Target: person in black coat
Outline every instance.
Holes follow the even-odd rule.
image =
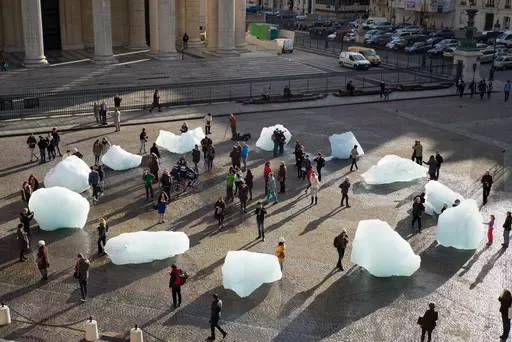
[[[17,235],[19,249],[20,251],[20,257],[19,261],[22,262],[26,262],[24,261],[28,258],[24,255],[26,251],[28,251],[30,246],[27,234],[24,230],[23,225],[22,223],[19,223],[17,227],[17,231],[16,235]]]
[[[161,158],[158,148],[156,144],[157,143],[153,143],[152,147],[150,149],[150,155],[153,154],[155,154],[157,157],[159,161]]]
[[[240,208],[241,212],[246,213],[247,213],[247,208],[248,192],[248,188],[244,181],[242,181],[242,183],[239,188],[238,191],[238,197],[240,201]]]
[[[316,162],[316,166],[318,178],[318,179],[321,183],[322,176],[321,178],[321,171],[322,169],[325,165],[325,159],[323,158],[321,153],[318,153],[316,158],[313,159],[314,162]]]
[[[198,164],[200,161],[201,152],[199,149],[198,145],[196,144],[194,149],[192,151],[192,160],[194,164],[194,169],[197,173],[198,171]]]
[[[178,268],[177,267],[176,265],[172,264],[171,267],[169,285],[170,289],[171,287],[174,308],[178,307],[181,305],[182,299],[181,291],[182,281],[180,277],[181,273],[182,275],[182,270]]]
[[[265,208],[263,207],[263,203],[258,201],[257,205],[257,209],[256,207],[255,212],[258,228],[258,239],[262,238],[262,241],[265,241],[264,223],[264,219],[267,212]]]
[[[245,176],[245,183],[247,186],[249,194],[249,200],[252,200],[252,196],[253,182],[254,177],[251,170],[247,170],[247,172]]]
[[[224,200],[222,196],[219,196],[218,199],[215,204],[214,211],[214,218],[218,220],[218,224],[221,229],[222,229],[225,216],[226,205]]]
[[[503,293],[502,293],[498,299],[500,303],[500,311],[502,319],[503,330],[503,334],[499,337],[503,340],[507,340],[510,330],[510,318],[508,314],[508,311],[511,306],[512,302],[512,296],[510,291],[505,289]]]
[[[217,328],[222,334],[224,339],[226,337],[227,333],[220,327],[219,322],[221,316],[222,306],[222,302],[217,294],[213,294],[212,297],[213,297],[213,301],[211,307],[211,315],[210,319],[211,335],[208,339],[209,340],[215,340],[215,328]]]
[[[503,248],[508,248],[510,238],[510,234],[512,227],[512,216],[510,211],[507,211],[506,218],[506,219],[503,225],[504,230],[503,233],[504,238],[504,242],[502,245]]]
[[[421,200],[418,196],[413,203],[412,212],[413,217],[412,224],[412,231],[414,231],[414,224],[417,220],[418,221],[419,233],[421,233],[421,228],[422,230],[421,223],[421,216],[425,209],[424,205],[421,202]]]
[[[484,175],[483,177],[482,175],[481,181],[483,188],[483,203],[484,205],[487,203],[487,199],[490,193],[491,188],[493,183],[493,178],[490,174],[489,171],[486,171]]]
[[[436,180],[436,175],[438,163],[433,155],[431,155],[428,162],[423,161],[424,164],[428,165],[428,171],[430,178],[430,180]]]
[[[436,151],[436,155],[435,158],[437,162],[437,165],[435,178],[437,181],[439,177],[439,173],[441,165],[444,161],[443,157],[440,155],[439,151]]]
[[[51,133],[52,135],[55,147],[59,154],[59,156],[62,156],[62,154],[60,150],[59,143],[60,145],[60,136],[56,128],[53,128]]]
[[[418,319],[418,323],[421,327],[422,329],[421,342],[424,342],[425,336],[427,333],[428,337],[428,342],[431,342],[431,338],[432,332],[436,326],[436,322],[438,319],[438,314],[435,310],[435,306],[432,302],[429,305],[429,310],[427,310],[423,316]]]
[[[30,234],[30,222],[33,218],[34,217],[34,213],[29,211],[27,208],[24,208],[22,212],[20,214],[20,223],[24,224],[23,225],[24,230],[27,236],[31,235]]]
[[[231,158],[232,166],[240,168],[241,166],[240,161],[241,155],[240,150],[236,147],[238,146],[234,146],[229,156]]]
[[[160,178],[160,184],[162,188],[163,192],[165,192],[166,193],[169,200],[170,202],[171,196],[171,178],[169,174],[169,170],[168,169],[164,169]]]
[[[40,152],[40,159],[41,159],[40,163],[45,163],[46,161],[46,150],[48,146],[48,144],[46,140],[41,136],[39,136],[39,140],[37,144],[39,148]]]
[[[98,239],[97,243],[98,247],[98,255],[105,255],[105,251],[104,248],[106,244],[107,234],[108,230],[108,226],[105,220],[106,219],[101,218],[99,221],[99,226],[97,227],[98,233]]]
[[[297,169],[297,174],[298,178],[302,178],[303,176],[302,164],[304,160],[304,157],[305,155],[303,146],[300,146],[299,150],[295,153],[296,161],[297,161],[296,165]]]

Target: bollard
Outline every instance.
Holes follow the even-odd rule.
[[[10,311],[8,306],[3,302],[2,302],[0,306],[0,326],[7,325],[11,323]]]
[[[86,319],[85,326],[85,340],[88,341],[94,341],[99,340],[99,335],[97,325],[97,321],[92,319],[91,315],[87,321]]]
[[[139,326],[135,324],[134,328],[131,329],[130,334],[130,342],[143,342],[143,333],[141,329],[137,327]]]

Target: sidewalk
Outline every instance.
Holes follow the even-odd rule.
[[[368,103],[383,102],[379,95],[373,95],[349,97],[337,97],[330,95],[323,99],[305,102],[279,103],[274,103],[255,105],[244,105],[236,102],[209,104],[190,106],[165,108],[160,112],[149,113],[145,110],[121,111],[121,126],[149,124],[173,121],[184,121],[203,118],[210,111],[214,117],[228,116],[231,112],[237,115],[278,111],[287,111],[297,109],[305,109],[330,107]],[[61,131],[75,131],[100,127],[113,127],[112,122],[107,126],[98,125],[92,113],[87,114],[45,117],[37,117],[0,121],[0,137],[23,136],[31,133],[38,134],[48,133],[54,127]],[[389,101],[400,101],[451,96],[455,96],[455,88],[409,92],[394,92]]]

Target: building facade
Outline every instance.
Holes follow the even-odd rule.
[[[112,50],[112,46],[127,46],[134,49],[145,49],[149,47],[154,57],[163,59],[173,58],[176,53],[176,46],[181,47],[183,43],[182,38],[186,32],[189,37],[188,47],[204,47],[201,37],[202,32],[207,31],[208,51],[221,55],[233,55],[246,49],[245,40],[245,16],[246,0],[0,0],[0,50],[10,52],[22,51],[25,53],[24,64],[31,67],[47,65],[44,50],[64,50],[94,48],[94,61],[98,63],[116,63]]]
[[[456,28],[467,26],[467,16],[465,10],[471,6],[475,9],[478,9],[475,19],[475,26],[479,32],[491,30],[498,24],[500,28],[506,30],[510,29],[512,14],[512,8],[511,10],[512,0],[457,0],[455,13],[454,24]]]
[[[370,0],[316,0],[316,4],[315,6],[316,10],[321,12],[328,13],[338,14],[343,13],[350,13],[361,16],[370,14]]]
[[[443,28],[453,28],[453,19],[455,12],[455,0],[389,0],[389,6],[391,10],[390,16],[395,23],[409,23],[420,27]]]

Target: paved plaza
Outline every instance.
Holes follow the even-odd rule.
[[[105,196],[90,211],[84,230],[39,231],[34,221],[30,237],[32,247],[43,238],[49,247],[51,276],[47,283],[40,283],[33,250],[26,263],[19,263],[15,230],[18,214],[23,207],[19,193],[22,182],[32,173],[42,182],[46,173],[59,159],[43,165],[29,163],[25,137],[1,138],[3,151],[0,158],[0,297],[12,307],[13,324],[0,328],[0,337],[8,340],[66,342],[83,340],[82,323],[68,326],[93,314],[102,332],[117,332],[126,337],[131,326],[137,324],[145,330],[145,341],[204,341],[209,334],[211,294],[218,293],[224,303],[222,324],[228,333],[227,341],[274,341],[279,342],[354,341],[419,341],[420,329],[415,323],[433,301],[440,314],[433,341],[465,342],[496,341],[502,330],[497,297],[503,289],[511,286],[510,251],[499,249],[505,212],[510,209],[510,169],[512,161],[511,108],[504,106],[500,93],[489,100],[452,97],[357,104],[322,108],[300,108],[242,115],[238,116],[238,131],[251,133],[249,164],[255,175],[255,196],[246,215],[240,216],[238,201],[228,206],[226,228],[219,230],[212,214],[216,195],[225,193],[225,173],[230,163],[228,154],[234,144],[223,136],[228,122],[226,117],[214,118],[212,130],[217,152],[212,173],[201,172],[202,192],[188,193],[171,203],[166,224],[157,224],[156,213],[145,199],[140,174],[149,161],[145,155],[140,168],[119,172],[106,170]],[[395,154],[409,159],[414,140],[421,140],[426,156],[440,149],[445,161],[441,169],[440,182],[481,204],[480,176],[489,168],[495,180],[488,205],[481,208],[482,217],[496,214],[495,244],[487,248],[484,240],[476,251],[462,251],[437,245],[435,238],[436,218],[425,216],[423,234],[410,234],[410,211],[413,197],[421,192],[427,180],[381,186],[367,186],[359,176],[385,155]],[[332,245],[333,239],[345,227],[352,242],[358,221],[376,218],[386,221],[410,243],[415,253],[421,256],[421,268],[411,277],[376,278],[365,271],[356,269],[350,262],[350,243],[343,262],[346,272],[335,272],[337,254]],[[102,216],[109,224],[109,239],[123,232],[172,230],[185,232],[190,238],[191,250],[177,257],[147,264],[116,266],[105,257],[96,257],[97,222]],[[282,281],[262,286],[244,300],[222,286],[221,266],[227,251],[242,250],[273,253],[279,237],[286,238],[287,258]],[[304,194],[305,183],[296,178],[292,150],[295,138],[303,143],[308,153],[322,152],[330,156],[329,135],[352,130],[365,151],[357,172],[349,172],[348,160],[334,160],[326,163],[318,206],[309,206],[310,198]],[[268,207],[265,242],[258,241],[254,211],[256,202],[263,199],[263,165],[268,159],[276,169],[279,159],[254,147],[261,127],[282,123],[294,135],[283,158],[288,168],[287,193],[279,196],[279,203]],[[96,139],[103,137],[131,152],[138,152],[140,129],[145,126],[152,144],[161,129],[178,133],[181,121],[121,127],[121,133],[114,133],[112,128],[97,128],[62,134],[61,150],[79,148],[87,163],[93,163],[92,146]],[[172,310],[167,271],[173,262],[187,271],[191,277],[182,290],[183,302],[179,309]],[[76,252],[83,252],[90,257],[89,300],[81,305],[78,285],[73,276]],[[351,180],[351,208],[339,208],[340,194],[338,186],[347,175]],[[173,166],[178,156],[164,151],[160,169]],[[202,126],[203,120],[188,120],[189,128]],[[211,105],[211,113],[223,112],[217,105]]]

